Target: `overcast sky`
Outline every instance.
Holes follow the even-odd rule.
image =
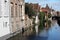
[[[50,8],[52,6],[53,9],[60,11],[60,0],[25,0],[25,2],[32,3],[37,3],[43,7],[47,6],[45,5],[48,4]]]

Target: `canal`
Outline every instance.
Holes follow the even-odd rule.
[[[52,22],[52,26],[47,30],[45,30],[45,29],[40,32],[39,31],[39,35],[38,33],[37,36],[35,32],[31,32],[31,34],[27,36],[22,36],[24,35],[20,36],[19,37],[20,34],[17,35],[6,40],[60,40],[60,27],[57,23],[57,22],[53,20]],[[28,33],[29,33],[29,32],[28,31]]]

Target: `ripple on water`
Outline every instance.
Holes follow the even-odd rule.
[[[55,22],[54,26],[52,26],[49,30],[48,35],[49,33],[48,40],[60,40],[60,28],[58,24],[56,23]]]

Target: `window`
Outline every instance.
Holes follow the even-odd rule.
[[[1,11],[2,7],[1,4],[1,0],[0,2],[0,19],[2,16],[2,12]]]
[[[21,6],[21,17],[22,15],[22,4]]]
[[[6,24],[9,22],[3,22],[3,26],[5,27],[9,26]]]
[[[8,5],[8,1],[6,0],[4,0],[5,7],[4,5],[5,9],[4,17],[6,18],[10,15],[9,14],[8,11],[9,13],[9,8],[7,7],[10,7],[6,5]]]
[[[19,26],[20,25],[16,24],[17,30],[19,30]]]
[[[14,6],[12,2],[11,3],[11,17],[13,17],[14,13]]]
[[[11,22],[12,25],[10,26],[14,27],[14,22]]]
[[[16,18],[18,16],[17,11],[17,4],[15,4],[15,12]]]
[[[8,0],[5,0],[5,4],[7,1]]]
[[[13,4],[13,2],[10,3]]]
[[[20,9],[21,9],[19,4],[19,18],[20,16]]]
[[[22,15],[22,5],[19,5],[19,17],[23,16]]]

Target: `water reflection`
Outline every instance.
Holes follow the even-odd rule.
[[[48,34],[48,40],[60,40],[60,28],[58,24],[56,23],[55,22],[54,26],[51,27],[48,32],[49,36]]]
[[[39,36],[44,37],[48,37],[48,31],[44,29],[42,32],[40,32]]]
[[[39,34],[39,36],[44,37],[48,37],[47,40],[60,40],[60,26],[56,23],[58,22],[54,22],[54,26],[53,24],[50,29],[48,31],[44,30]]]
[[[57,21],[53,21],[51,28],[48,29],[50,30],[44,30],[46,29],[43,30],[37,35],[34,33],[31,35],[23,37],[23,36],[21,37],[20,35],[19,37],[19,40],[23,39],[21,40],[60,40],[60,27],[57,23]],[[18,38],[18,37],[13,38],[15,39],[16,38]],[[9,38],[9,40],[10,40],[10,39]],[[20,39],[20,38],[21,38],[21,39]],[[12,39],[12,40],[13,40],[13,39]]]

